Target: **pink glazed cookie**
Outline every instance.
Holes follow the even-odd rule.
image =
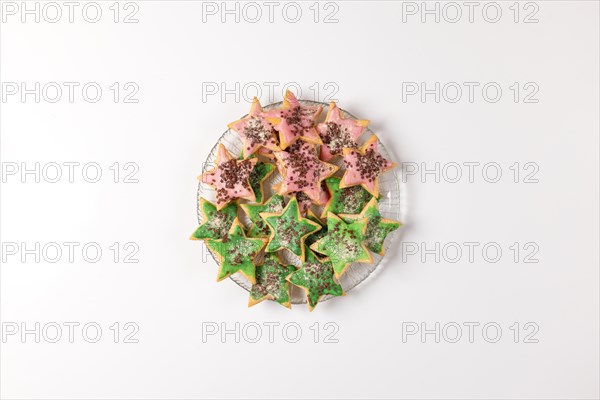
[[[321,182],[335,173],[339,167],[322,161],[317,157],[316,145],[300,141],[289,147],[289,151],[285,151],[275,152],[275,156],[279,163],[279,168],[283,177],[283,181],[278,188],[279,194],[288,194],[292,192],[303,192],[314,202],[318,204],[322,204],[323,194]]]
[[[255,196],[249,181],[250,175],[258,159],[237,160],[232,156],[222,144],[219,144],[216,162],[216,167],[212,170],[205,173],[197,178],[202,182],[211,186],[215,189],[217,210],[220,210],[233,200],[243,198],[255,201]]]
[[[263,112],[267,119],[275,128],[279,132],[281,149],[285,149],[299,139],[314,144],[322,144],[321,140],[315,128],[315,122],[322,110],[321,106],[314,107],[302,105],[296,98],[292,92],[288,90],[285,95],[282,108]]]
[[[323,142],[320,149],[320,158],[324,161],[329,161],[335,156],[342,155],[344,148],[354,148],[358,147],[356,141],[362,134],[369,121],[365,120],[346,119],[342,117],[341,111],[334,102],[331,102],[327,114],[325,122],[317,125],[317,130]]]
[[[343,148],[344,162],[346,170],[340,183],[340,188],[344,188],[357,185],[361,185],[375,197],[379,196],[378,181],[379,175],[394,168],[397,165],[393,162],[384,158],[379,152],[377,146],[377,137],[373,136],[359,149]]]

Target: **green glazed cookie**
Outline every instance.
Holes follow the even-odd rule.
[[[309,246],[319,240],[327,234],[327,227],[321,220],[312,210],[308,210],[306,217],[310,220],[317,223],[321,226],[320,230],[313,233],[308,236],[305,241],[306,245]]]
[[[368,221],[366,218],[348,224],[330,211],[327,215],[327,221],[328,233],[322,239],[311,245],[311,249],[328,256],[333,265],[335,275],[338,279],[352,263],[356,262],[365,263],[372,263],[372,256],[363,244]]]
[[[210,239],[220,239],[226,236],[237,216],[237,203],[230,203],[220,210],[217,210],[216,205],[201,197],[200,202],[200,210],[202,214],[202,218],[203,224],[194,232],[190,238],[191,240]]]
[[[287,249],[304,261],[305,253],[305,248],[304,243],[307,236],[321,229],[321,225],[306,218],[301,217],[297,200],[294,196],[289,202],[284,210],[280,213],[262,213],[260,214],[271,230],[271,235],[266,250],[268,252],[274,252],[283,249]]]
[[[306,248],[306,259],[299,270],[288,277],[288,281],[304,289],[306,294],[307,302],[310,312],[314,309],[321,298],[325,295],[340,296],[344,295],[343,289],[335,279],[332,264],[328,259],[320,259],[308,248]]]
[[[239,272],[247,278],[252,283],[256,283],[254,259],[259,252],[267,243],[267,239],[257,238],[247,238],[241,225],[237,219],[235,219],[227,235],[222,239],[208,239],[207,244],[208,248],[216,253],[219,261],[219,268],[217,281],[221,281],[234,273]]]
[[[256,267],[256,283],[251,287],[248,306],[250,307],[261,302],[266,299],[271,299],[288,308],[291,308],[290,293],[290,283],[285,279],[298,269],[292,265],[284,265],[279,256],[275,253],[267,253],[263,264]]]
[[[383,244],[388,234],[402,226],[399,222],[383,218],[379,211],[378,202],[374,197],[365,207],[361,213],[353,215],[349,214],[340,214],[339,217],[346,222],[350,223],[367,218],[368,220],[364,243],[368,249],[382,256],[384,255],[385,251]]]
[[[321,215],[322,219],[326,217],[328,212],[331,212],[335,214],[356,214],[360,213],[369,200],[373,197],[370,193],[361,186],[354,186],[346,188],[340,188],[340,183],[341,179],[336,177],[331,177],[325,180],[326,186],[331,197],[325,206]]]
[[[250,174],[249,181],[252,188],[256,197],[256,203],[262,203],[264,196],[264,183],[267,178],[273,173],[276,168],[274,164],[267,163],[258,161]]]
[[[285,204],[283,196],[275,194],[264,204],[242,204],[241,206],[253,224],[250,228],[248,234],[249,237],[254,237],[267,238],[270,236],[271,232],[265,221],[261,218],[260,213],[277,213],[283,211]]]

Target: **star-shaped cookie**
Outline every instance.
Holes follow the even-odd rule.
[[[285,265],[276,253],[266,253],[263,264],[256,266],[256,283],[251,287],[248,306],[250,307],[267,299],[271,299],[288,308],[291,308],[290,293],[290,283],[285,279],[291,274],[297,270],[297,267],[290,265]]]
[[[327,234],[327,225],[323,223],[319,217],[311,210],[308,210],[306,217],[310,220],[317,223],[321,226],[321,229],[310,235],[306,238],[305,243],[308,247],[322,238]]]
[[[364,243],[367,248],[375,253],[383,256],[385,251],[383,244],[388,234],[402,226],[399,222],[383,218],[379,211],[377,199],[373,198],[365,207],[361,213],[353,215],[349,214],[339,214],[339,217],[346,222],[350,223],[368,218],[368,221]]]
[[[318,158],[315,145],[300,140],[290,147],[288,151],[284,151],[274,152],[275,156],[279,162],[279,167],[283,180],[278,186],[277,190],[279,194],[287,194],[293,192],[304,192],[314,203],[323,205],[323,193],[321,183],[323,180],[333,175],[339,168],[338,166],[324,162]]]
[[[262,203],[264,195],[264,183],[275,170],[276,168],[274,164],[257,161],[251,173],[250,172],[249,182],[253,191],[255,195],[255,201],[258,203]]]
[[[357,262],[362,263],[372,263],[373,260],[371,255],[363,243],[368,222],[367,218],[361,219],[349,224],[346,223],[333,213],[329,212],[327,216],[327,221],[328,233],[321,239],[309,247],[312,249],[329,257],[333,267],[337,279],[344,273],[351,263]]]
[[[317,130],[323,143],[320,149],[320,158],[324,161],[330,161],[334,156],[342,154],[344,148],[358,148],[357,140],[361,135],[369,122],[368,120],[356,120],[343,118],[341,110],[337,106],[335,102],[331,102],[327,114],[325,122],[317,125]]]
[[[296,198],[298,202],[300,211],[302,216],[306,216],[307,211],[308,211],[313,204],[313,201],[303,192],[290,192],[288,195]]]
[[[292,92],[287,90],[284,97],[282,108],[264,112],[265,117],[275,128],[279,133],[281,149],[285,149],[299,139],[315,144],[322,144],[321,140],[315,128],[315,122],[322,110],[322,106],[305,106],[300,103]]]
[[[210,239],[221,239],[227,235],[234,221],[237,217],[237,203],[230,203],[220,210],[217,210],[217,206],[203,198],[200,198],[200,210],[202,214],[202,219],[203,223],[195,231],[190,238],[191,240]]]
[[[266,252],[274,252],[283,249],[287,249],[297,256],[303,261],[305,257],[305,250],[304,246],[305,238],[311,234],[321,229],[320,225],[306,218],[301,217],[297,200],[296,198],[292,198],[281,213],[261,213],[260,215],[271,229],[271,233],[268,244],[266,248]]]
[[[379,175],[395,167],[395,163],[384,158],[379,152],[377,146],[377,137],[373,136],[359,149],[343,148],[344,162],[346,169],[339,186],[343,188],[357,185],[361,185],[375,197],[379,196],[378,181]]]
[[[247,158],[261,148],[265,148],[271,150],[280,150],[277,138],[277,132],[265,116],[261,105],[258,99],[254,97],[249,114],[240,120],[230,123],[227,127],[238,133],[243,143],[242,152],[243,158]]]
[[[212,170],[205,173],[198,177],[200,181],[211,186],[215,189],[217,210],[220,210],[231,201],[240,198],[245,198],[254,201],[255,196],[249,182],[249,177],[258,159],[240,160],[236,160],[227,150],[222,144],[219,144],[217,156],[215,163],[216,167]]]
[[[273,160],[275,159],[274,155],[274,151],[266,148],[264,147],[260,147],[256,154],[260,155],[272,161]],[[275,151],[280,151],[281,149],[279,148]]]
[[[221,281],[234,273],[239,272],[247,278],[252,283],[256,283],[254,258],[266,244],[268,240],[261,238],[247,238],[241,225],[237,219],[236,219],[227,235],[222,239],[208,239],[207,244],[208,248],[216,253],[219,261],[219,268],[217,281]]]
[[[252,222],[253,223],[248,232],[248,237],[254,237],[267,238],[270,236],[271,232],[268,226],[259,214],[262,213],[277,213],[282,212],[285,207],[285,203],[284,198],[280,195],[275,194],[264,204],[242,204],[241,206],[244,211]]]
[[[335,279],[332,264],[328,259],[319,259],[308,247],[306,250],[306,259],[299,270],[288,277],[288,281],[304,289],[306,294],[307,302],[310,312],[314,309],[321,298],[325,295],[340,296],[344,295],[343,289]]]
[[[341,179],[336,177],[330,177],[324,181],[330,197],[325,206],[321,215],[321,218],[326,218],[328,211],[338,215],[342,213],[349,214],[356,214],[360,213],[368,202],[373,196],[361,186],[354,186],[346,188],[340,188],[340,183]]]

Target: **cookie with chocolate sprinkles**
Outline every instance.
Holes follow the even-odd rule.
[[[267,299],[273,300],[286,307],[291,309],[290,290],[290,283],[285,279],[298,269],[293,265],[285,265],[277,253],[266,253],[264,261],[261,265],[256,266],[255,277],[256,275],[256,282],[251,288],[248,306],[250,307]]]
[[[282,108],[264,112],[263,114],[279,133],[280,143],[280,148],[285,149],[299,139],[314,144],[322,144],[321,140],[315,128],[315,122],[322,110],[322,106],[305,106],[300,103],[292,92],[287,90],[284,97]]]
[[[374,197],[365,207],[361,213],[353,215],[349,214],[339,214],[338,216],[347,223],[350,223],[367,218],[368,220],[364,243],[367,248],[377,254],[383,256],[385,251],[383,244],[388,234],[397,229],[401,226],[400,222],[395,221],[383,218],[379,211],[378,202]]]
[[[226,148],[221,144],[219,144],[217,156],[214,169],[206,172],[197,178],[202,182],[213,187],[215,191],[217,210],[221,209],[230,202],[237,199],[242,198],[255,201],[255,196],[249,181],[250,175],[258,159],[236,160]]]
[[[379,196],[378,180],[379,175],[394,168],[396,164],[390,160],[386,159],[379,153],[377,143],[377,136],[372,136],[363,146],[358,149],[346,148],[343,149],[345,171],[339,186],[343,188],[360,185],[375,197]]]
[[[310,248],[305,248],[306,258],[299,270],[288,277],[288,281],[299,287],[303,288],[306,294],[307,302],[310,312],[314,309],[323,296],[327,295],[336,296],[343,296],[344,292],[340,284],[336,281],[332,264],[328,259],[319,259]]]
[[[317,125],[317,130],[323,143],[320,148],[320,158],[324,161],[329,161],[335,156],[342,155],[343,148],[358,148],[357,141],[370,121],[366,120],[356,120],[342,117],[342,111],[336,106],[335,102],[331,102],[324,122]]]
[[[336,177],[330,177],[324,181],[330,196],[330,200],[326,203],[320,218],[325,218],[328,212],[331,212],[335,214],[357,214],[361,212],[365,206],[373,196],[361,186],[355,186],[347,188],[341,188],[340,185],[341,179]]]
[[[284,210],[285,204],[284,198],[280,195],[275,194],[264,204],[242,204],[241,207],[247,215],[252,224],[248,232],[248,237],[255,237],[268,238],[271,233],[270,229],[260,215],[260,213],[278,213]]]
[[[242,150],[242,156],[244,159],[249,157],[260,149],[273,150],[280,150],[277,136],[277,132],[271,124],[267,120],[263,114],[263,110],[258,99],[254,97],[249,114],[240,120],[228,124],[228,128],[238,133],[243,143]]]
[[[309,246],[319,240],[327,234],[327,225],[323,223],[323,222],[312,210],[308,210],[306,216],[310,220],[317,223],[321,226],[320,230],[308,236],[305,241],[306,245]]]
[[[276,168],[274,164],[257,161],[250,175],[249,180],[250,184],[255,195],[256,201],[258,203],[262,203],[264,196],[264,183],[275,170]]]
[[[334,269],[335,275],[338,279],[343,274],[352,263],[373,263],[373,258],[363,243],[367,227],[368,220],[366,218],[347,224],[341,218],[330,212],[327,215],[327,224],[328,232],[324,237],[309,247],[313,250],[329,257]]]
[[[281,213],[261,213],[260,215],[268,225],[271,231],[268,244],[266,248],[266,252],[274,252],[283,249],[287,249],[297,256],[303,261],[305,257],[305,239],[311,234],[321,229],[321,225],[306,218],[301,217],[297,199],[293,197]]]
[[[303,192],[292,192],[288,195],[293,196],[297,199],[299,206],[300,211],[303,216],[306,216],[306,214],[309,210],[312,205],[313,205],[313,201]]]
[[[208,248],[216,254],[219,262],[219,269],[216,281],[220,281],[239,271],[244,276],[252,283],[256,283],[255,274],[255,265],[254,260],[256,256],[263,248],[267,244],[267,240],[262,238],[247,238],[241,225],[238,219],[235,219],[228,233],[223,239],[208,239],[206,243]]]
[[[220,210],[217,210],[216,205],[203,198],[200,198],[200,208],[203,223],[196,229],[190,238],[191,240],[212,239],[221,239],[225,237],[229,231],[234,221],[237,217],[238,206],[236,202],[230,203]]]
[[[317,151],[315,145],[300,141],[289,147],[287,151],[274,152],[279,163],[278,167],[283,178],[283,180],[277,188],[278,194],[286,194],[294,192],[303,192],[315,203],[322,204],[322,191],[321,182],[325,179],[333,175],[340,167],[320,160],[317,155]]]

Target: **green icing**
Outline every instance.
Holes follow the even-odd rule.
[[[281,265],[279,258],[276,254],[271,253],[265,255],[264,263],[260,266],[256,266],[256,282],[252,287],[250,293],[251,300],[259,301],[268,296],[279,303],[289,307],[290,301],[290,284],[286,279],[291,273],[295,272],[297,268],[292,265]]]
[[[255,281],[255,271],[254,258],[264,245],[263,239],[247,238],[244,233],[243,228],[237,222],[232,228],[225,238],[219,240],[211,239],[207,240],[207,246],[219,255],[220,263],[220,267],[217,280],[221,280],[236,272],[240,272],[253,282]]]
[[[333,214],[329,213],[327,222],[328,228],[328,233],[311,247],[319,252],[328,256],[333,264],[333,268],[337,276],[340,277],[349,265],[354,262],[371,262],[371,256],[363,245],[364,235],[363,233],[367,224],[365,220],[358,221],[348,224]]]
[[[202,225],[200,225],[192,235],[192,239],[220,239],[226,236],[233,222],[237,216],[237,203],[230,203],[220,210],[212,203],[202,198],[200,205],[204,221]]]
[[[250,219],[253,223],[248,233],[248,237],[254,237],[269,238],[271,231],[260,215],[260,213],[278,213],[284,210],[285,204],[283,196],[275,194],[264,204],[244,204],[242,207]]]
[[[309,246],[316,242],[322,238],[327,234],[327,226],[323,224],[323,222],[313,213],[309,211],[307,214],[307,218],[312,221],[317,223],[321,226],[320,230],[313,233],[308,236],[305,241],[306,245]]]
[[[275,170],[275,165],[258,161],[255,165],[250,175],[249,180],[251,186],[253,190],[256,197],[256,202],[261,203],[264,197],[263,180]]]
[[[266,249],[267,252],[273,252],[282,249],[287,249],[299,257],[303,258],[304,248],[304,239],[308,234],[313,233],[320,229],[320,225],[300,216],[298,203],[296,198],[292,198],[281,215],[276,215],[268,216],[263,218],[273,231]]]
[[[308,306],[312,310],[317,304],[323,295],[339,296],[343,295],[343,289],[335,280],[332,263],[326,260],[321,260],[308,248],[306,248],[306,259],[299,270],[291,275],[288,279],[291,283],[304,288],[306,290]]]
[[[336,177],[330,177],[325,180],[327,186],[331,194],[331,198],[324,209],[322,217],[324,217],[328,211],[337,214],[343,213],[346,214],[359,214],[372,197],[370,193],[361,186],[354,186],[346,188],[339,188],[341,179]]]
[[[383,250],[383,244],[388,234],[393,231],[399,228],[401,224],[399,222],[383,219],[379,211],[377,201],[372,200],[365,208],[361,214],[355,215],[346,215],[340,216],[345,222],[350,223],[366,217],[368,220],[364,243],[368,249],[378,254],[382,254]]]

